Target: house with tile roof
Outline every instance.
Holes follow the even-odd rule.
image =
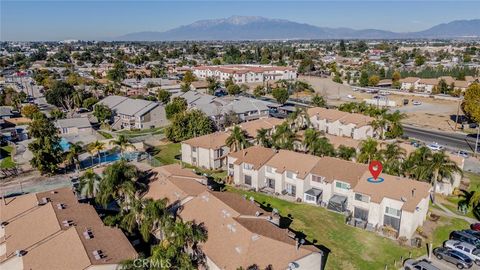
[[[125,260],[137,258],[137,253],[121,230],[104,225],[96,211],[91,205],[79,203],[74,193],[68,187],[46,192],[26,194],[14,197],[4,198],[0,202],[0,219],[1,223],[0,234],[0,269],[36,269],[40,270],[63,269],[81,270],[86,269],[117,269],[118,265]]]
[[[226,168],[226,157],[230,150],[226,145],[225,141],[229,136],[229,132],[217,132],[193,138],[181,142],[181,161],[191,165],[209,169],[217,169]]]
[[[175,207],[178,215],[185,221],[190,221],[203,224],[208,232],[208,239],[200,247],[205,256],[208,269],[217,269],[234,270],[240,267],[246,268],[255,264],[263,269],[270,266],[274,269],[287,269],[293,266],[297,269],[303,270],[324,269],[326,257],[321,250],[296,238],[294,233],[278,226],[279,217],[262,209],[252,198],[248,198],[235,193],[210,191],[203,183],[203,177],[195,174],[190,170],[182,168],[178,165],[170,165],[156,169],[158,173],[154,180],[149,184],[149,189],[146,196],[155,199],[162,199],[174,195],[181,207]]]
[[[253,83],[255,82],[260,83],[269,81],[284,80],[292,80],[297,78],[297,73],[295,69],[290,67],[273,66],[263,65],[218,65],[216,66],[199,66],[192,68],[194,75],[198,78],[205,79],[209,77],[213,77],[223,82],[231,78],[236,83]]]
[[[349,137],[358,140],[363,140],[374,136],[374,130],[371,124],[375,119],[372,117],[366,116],[362,114],[345,112],[333,109],[329,109],[317,107],[307,109],[307,112],[311,123],[314,128],[327,134],[344,137]]]
[[[285,150],[276,151],[258,146],[254,146],[228,155],[228,173],[234,184],[250,189],[280,195],[284,198],[322,206],[334,211],[351,213],[351,224],[365,229],[380,230],[386,226],[393,228],[397,236],[403,236],[411,238],[417,227],[422,225],[426,218],[429,198],[432,188],[430,184],[409,179],[383,174],[379,176],[384,180],[380,183],[373,183],[368,180],[371,176],[367,165],[330,157],[321,157]]]

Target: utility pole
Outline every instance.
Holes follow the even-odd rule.
[[[457,128],[459,115],[460,106],[462,99],[463,101],[463,96],[460,96],[460,98],[458,100],[457,110],[455,124],[454,129],[456,132]]]
[[[477,126],[477,135],[476,139],[475,148],[474,150],[475,156],[477,155],[479,143],[480,133],[480,123],[478,123]]]

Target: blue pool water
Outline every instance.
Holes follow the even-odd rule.
[[[61,149],[62,147],[63,152],[65,152],[69,150],[70,146],[69,141],[64,138],[61,138],[60,143],[59,142]]]
[[[80,166],[81,168],[85,168],[90,167],[94,165],[98,165],[100,162],[103,163],[108,163],[116,161],[121,159],[121,157],[122,157],[120,152],[102,152],[99,159],[98,155],[95,156],[91,158],[87,158],[81,161],[80,162]],[[127,152],[129,153],[124,153],[123,158],[129,161],[136,160],[140,153],[136,152]]]

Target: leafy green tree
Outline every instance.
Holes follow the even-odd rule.
[[[361,87],[364,87],[368,86],[369,82],[369,76],[367,72],[366,71],[362,71],[360,76],[359,83]]]
[[[312,104],[317,107],[326,107],[327,104],[323,96],[321,96],[317,94],[315,94],[312,99]]]
[[[65,157],[65,161],[70,165],[75,165],[76,170],[80,169],[80,161],[79,157],[80,155],[83,151],[82,142],[72,143],[70,141],[68,150],[66,153]]]
[[[471,119],[475,122],[479,124],[480,124],[480,84],[478,83],[472,83],[467,89],[465,93],[464,100],[462,104],[462,109],[466,116]]]
[[[66,99],[72,98],[73,96],[74,90],[73,86],[65,82],[61,81],[55,81],[50,89],[45,92],[45,97],[47,102],[58,107],[62,107],[66,108]]]
[[[94,105],[98,102],[98,99],[94,97],[89,97],[85,99],[84,99],[82,103],[82,107],[87,109],[89,110],[93,110]]]
[[[189,71],[186,71],[183,77],[182,82],[189,85],[194,81],[196,80],[195,75],[191,72],[193,71],[187,70]]]
[[[66,116],[66,114],[61,110],[57,108],[55,108],[51,111],[50,112],[50,116],[52,119],[53,120],[64,119]]]
[[[253,95],[258,98],[259,97],[263,96],[265,95],[265,91],[263,86],[261,85],[257,85],[259,86],[256,86],[253,92]]]
[[[220,88],[220,82],[214,77],[209,77],[205,80],[207,80],[208,86],[208,93],[212,95],[213,95],[218,88]]]
[[[236,84],[232,84],[228,86],[227,89],[228,94],[233,96],[236,95],[240,94],[242,91],[240,86]]]
[[[439,83],[438,81],[437,89],[440,93],[444,94],[448,94],[450,91],[449,87],[445,80],[444,79],[440,79]]]
[[[187,102],[184,98],[180,97],[175,97],[165,106],[166,116],[168,119],[172,119],[176,114],[183,112],[187,109]]]
[[[351,160],[355,157],[356,153],[356,149],[355,148],[342,145],[340,145],[337,150],[336,155],[338,157],[345,160]]]
[[[281,104],[283,104],[288,100],[289,96],[288,90],[286,88],[280,87],[276,87],[278,88],[274,88],[272,92],[272,95],[276,100],[278,102]]]
[[[198,110],[189,110],[181,113],[175,114],[171,121],[171,125],[166,128],[165,132],[166,136],[170,141],[177,142],[186,140],[191,138],[208,134],[212,133],[214,130],[214,126],[212,120],[202,112]]]
[[[376,86],[380,81],[380,77],[376,75],[373,75],[369,77],[368,80],[368,85],[371,86]]]
[[[415,66],[422,66],[426,61],[426,57],[422,55],[417,55],[415,58],[414,62]]]
[[[171,93],[168,91],[163,89],[159,89],[158,91],[157,89],[157,97],[158,101],[162,102],[164,104],[168,104],[168,101],[169,103],[171,97]]]
[[[113,114],[110,108],[107,106],[103,104],[96,104],[94,108],[93,115],[97,118],[99,122],[104,123],[109,123],[113,116]]]
[[[29,136],[34,138],[34,141],[27,146],[34,156],[29,163],[43,174],[48,173],[54,173],[63,159],[62,154],[62,150],[60,146],[60,137],[57,135],[58,131],[53,122],[42,114],[38,114],[29,125],[28,130]]]
[[[35,105],[33,104],[30,104],[23,106],[21,111],[22,115],[23,115],[28,118],[32,119],[35,114],[40,112],[39,108]]]
[[[117,61],[116,63],[115,61],[114,67],[107,72],[107,78],[112,81],[118,83],[119,83],[126,78],[127,68],[124,62],[122,61]]]

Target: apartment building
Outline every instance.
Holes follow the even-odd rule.
[[[338,110],[315,107],[307,110],[308,115],[311,123],[314,128],[327,134],[344,137],[349,137],[358,140],[363,140],[374,136],[374,130],[370,122],[376,120],[372,117],[366,116],[362,114],[343,112]]]
[[[231,78],[236,83],[260,83],[269,81],[284,80],[292,80],[297,78],[297,74],[296,69],[290,67],[286,67],[262,65],[220,65],[216,66],[199,66],[192,69],[194,74],[197,78],[201,78],[205,79],[209,77],[213,77],[223,82]]]
[[[149,190],[146,196],[156,199],[170,198],[169,202],[176,202],[175,212],[185,221],[190,221],[203,224],[208,232],[208,240],[200,246],[205,256],[207,268],[214,270],[234,270],[240,267],[245,269],[254,264],[263,269],[269,266],[273,269],[288,269],[293,268],[303,270],[323,269],[326,258],[321,250],[309,244],[305,244],[295,238],[295,234],[278,226],[279,216],[265,211],[253,200],[234,193],[210,191],[202,182],[203,178],[186,169],[182,169],[179,165],[170,165],[156,169],[158,173],[156,179],[149,184]]]
[[[368,181],[371,176],[366,165],[329,157],[319,157],[285,150],[276,151],[256,146],[228,155],[228,173],[235,184],[260,191],[284,196],[286,198],[316,205],[320,205],[334,211],[351,213],[351,218],[353,225],[367,229],[378,230],[387,226],[392,228],[397,232],[397,236],[404,236],[410,239],[418,226],[422,225],[426,217],[431,186],[429,184],[404,178],[382,174],[383,182],[379,183],[372,183]]]
[[[112,128],[115,129],[142,129],[166,126],[168,123],[164,107],[157,102],[140,99],[133,99],[126,97],[112,95],[114,96],[108,96],[97,103],[104,105],[110,108],[114,114]]]
[[[435,87],[437,87],[440,81],[444,80],[449,87],[453,84],[454,88],[459,90],[464,91],[474,82],[479,79],[471,76],[465,76],[465,80],[458,80],[450,76],[442,76],[437,78],[428,78],[408,77],[400,80],[402,90],[406,90],[410,91],[411,90],[415,91],[428,93],[432,93]]]
[[[255,139],[260,129],[264,129],[268,130],[268,135],[270,135],[274,133],[276,127],[282,124],[285,120],[271,117],[267,117],[269,118],[263,118],[238,124],[238,125],[241,129],[245,131],[249,139]]]
[[[0,268],[4,270],[31,269],[43,270],[59,269],[80,270],[84,269],[93,270],[115,270],[123,261],[137,258],[137,253],[120,229],[111,227],[105,226],[95,210],[91,205],[79,203],[71,189],[65,188],[41,193],[34,193],[8,198],[3,198],[0,202],[0,218],[1,222],[0,235]]]
[[[184,162],[191,165],[209,169],[220,169],[226,167],[226,159],[230,149],[226,146],[225,142],[229,135],[227,132],[217,132],[189,139],[181,143],[181,148],[182,162]]]

